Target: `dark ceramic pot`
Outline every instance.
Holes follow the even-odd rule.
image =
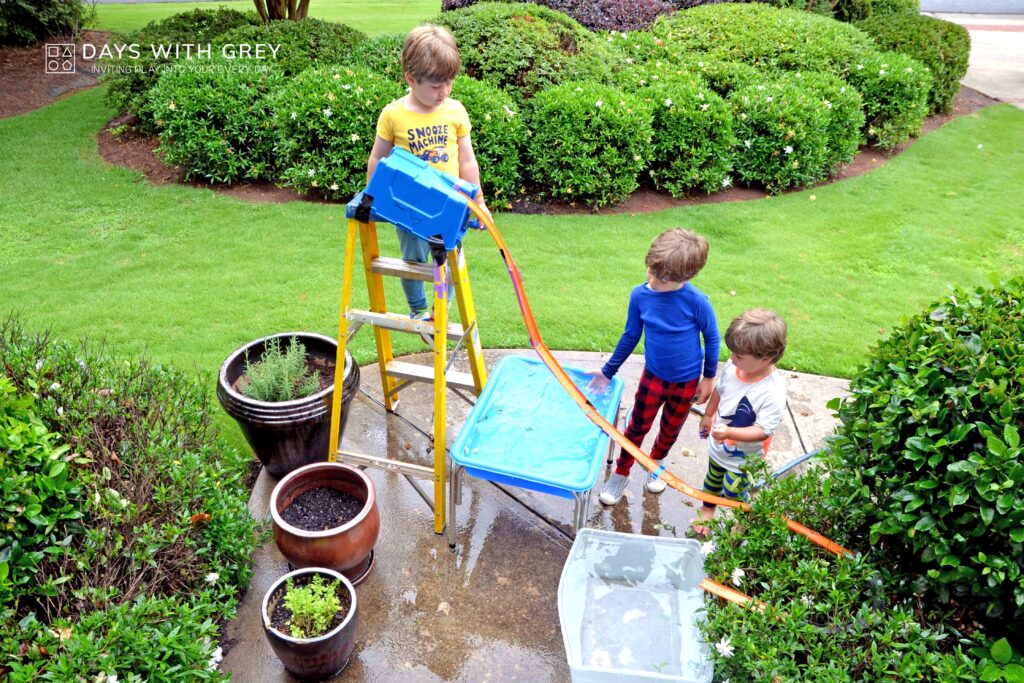
[[[343,573],[355,584],[360,583],[369,572],[373,561],[373,549],[380,530],[380,519],[373,481],[360,469],[341,463],[324,462],[307,465],[292,472],[278,482],[272,492],[270,502],[274,538],[279,550],[293,567],[325,567]],[[299,495],[318,488],[331,488],[349,494],[363,502],[363,507],[353,519],[341,526],[322,531],[308,531],[289,525],[280,515]]]
[[[225,411],[238,422],[242,432],[258,458],[271,475],[278,477],[311,462],[325,461],[328,455],[334,383],[333,373],[337,358],[337,342],[329,337],[309,332],[291,332],[267,336],[244,345],[231,354],[220,368],[217,396]],[[325,372],[330,372],[329,386],[307,397],[290,401],[274,402],[258,401],[245,396],[237,388],[245,369],[247,354],[250,363],[262,357],[268,340],[277,337],[285,346],[293,335],[305,346],[310,361],[323,366]],[[341,429],[343,434],[352,400],[359,387],[360,377],[359,368],[346,350],[343,386]]]
[[[272,648],[287,670],[299,678],[309,680],[321,680],[337,674],[347,665],[355,646],[358,626],[358,605],[356,591],[351,582],[337,572],[324,568],[308,568],[293,571],[278,579],[265,594],[262,605],[263,630]],[[313,638],[295,638],[274,628],[271,624],[271,615],[277,603],[283,599],[287,588],[286,584],[289,578],[320,574],[329,581],[338,580],[342,583],[339,590],[347,591],[350,601],[350,609],[344,621],[326,634]]]

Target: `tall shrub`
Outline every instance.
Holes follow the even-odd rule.
[[[833,447],[838,463],[836,486],[849,502],[851,516],[887,560],[934,589],[940,597],[976,605],[982,613],[1019,621],[1024,614],[1024,448],[1020,445],[1024,426],[1024,279],[1018,277],[990,288],[958,289],[897,328],[880,343],[852,381],[850,397],[838,406],[841,421]]]
[[[865,121],[862,98],[856,90],[843,80],[830,74],[818,72],[793,72],[782,76],[818,97],[822,107],[826,110],[828,121],[826,130],[827,146],[824,167],[827,172],[832,172],[839,166],[851,161],[864,141],[863,130]]]
[[[14,44],[27,45],[51,36],[67,35],[78,36],[95,18],[95,9],[93,4],[75,0],[8,0],[0,3],[0,44]]]
[[[404,82],[401,64],[401,55],[405,38],[405,34],[381,34],[362,42],[345,55],[339,57],[340,63],[364,68],[397,81]]]
[[[541,192],[557,199],[598,207],[623,201],[638,187],[638,176],[648,163],[652,152],[651,107],[640,97],[595,83],[580,82],[564,84],[541,92],[533,99],[529,124],[532,134],[527,144],[528,176]]]
[[[215,42],[219,45],[229,44],[242,45],[267,44],[280,46],[273,62],[288,76],[292,76],[315,64],[332,64],[341,62],[348,53],[367,39],[365,34],[347,25],[315,19],[306,19],[302,21],[281,20],[259,25],[245,25],[218,35]]]
[[[928,71],[920,62],[896,52],[880,52],[872,50],[864,54],[844,77],[861,94],[864,104],[867,139],[884,148],[892,148],[919,134],[928,112],[928,98],[932,80]]]

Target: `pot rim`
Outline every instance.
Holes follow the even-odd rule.
[[[248,342],[234,350],[221,365],[218,375],[219,387],[235,400],[255,406],[285,409],[307,403],[322,401],[333,395],[335,382],[332,376],[327,387],[307,396],[287,401],[276,402],[253,399],[235,390],[227,380],[227,372],[229,367],[240,357],[244,358],[245,352],[260,344],[264,344],[272,338],[289,338],[296,335],[300,341],[311,338],[327,343],[334,348],[336,358],[338,345],[337,340],[326,335],[307,331],[294,331],[271,334]],[[346,361],[343,373],[343,382],[347,380],[352,370]],[[346,360],[352,356],[346,350]],[[353,365],[356,360],[352,359]]]
[[[357,608],[357,598],[356,589],[349,579],[342,574],[331,569],[320,567],[308,567],[291,571],[276,580],[265,593],[262,603],[261,610],[264,628],[278,635],[287,640],[304,643],[316,643],[331,638],[347,626],[354,618]],[[345,618],[340,624],[330,631],[322,635],[312,638],[297,638],[276,629],[270,624],[268,609],[270,598],[278,588],[286,583],[288,579],[307,574],[318,574],[325,575],[333,579],[339,579],[350,595],[351,603]]]
[[[293,535],[305,538],[328,538],[355,526],[365,520],[375,505],[376,492],[374,483],[363,470],[344,463],[326,461],[328,462],[314,462],[291,471],[278,481],[272,491],[269,504],[273,522],[284,530]],[[280,492],[294,479],[306,471],[325,467],[331,469],[340,468],[356,475],[364,482],[367,490],[367,499],[363,507],[357,515],[344,524],[321,531],[309,531],[294,526],[285,521],[280,514],[277,503]]]

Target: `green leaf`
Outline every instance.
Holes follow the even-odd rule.
[[[1006,665],[1003,673],[1005,680],[1009,683],[1024,683],[1024,666],[1016,663],[1010,663]]]
[[[982,672],[979,680],[985,683],[997,681],[1002,677],[1002,669],[994,664],[989,664]]]
[[[1014,542],[1024,542],[1024,528],[1018,528],[1011,530],[1009,535]]]
[[[62,461],[58,461],[53,464],[50,469],[48,475],[49,478],[55,478],[63,472],[66,467],[66,462]]]
[[[915,526],[914,529],[918,531],[928,531],[936,526],[937,521],[931,514],[927,514],[919,520]]]
[[[993,659],[999,664],[1005,664],[1009,663],[1012,657],[1012,650],[1006,638],[1003,637],[993,645],[991,650]]]
[[[1010,424],[1006,424],[1004,427],[1004,434],[1003,438],[1007,445],[1015,449],[1020,445],[1020,437],[1016,428]]]

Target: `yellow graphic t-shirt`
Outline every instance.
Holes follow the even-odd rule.
[[[436,168],[459,177],[458,145],[457,139],[470,133],[471,126],[467,112],[461,103],[450,98],[446,99],[437,111],[427,114],[410,111],[402,98],[394,101],[384,107],[378,120],[376,134],[383,139],[405,149],[414,155],[423,159]]]

